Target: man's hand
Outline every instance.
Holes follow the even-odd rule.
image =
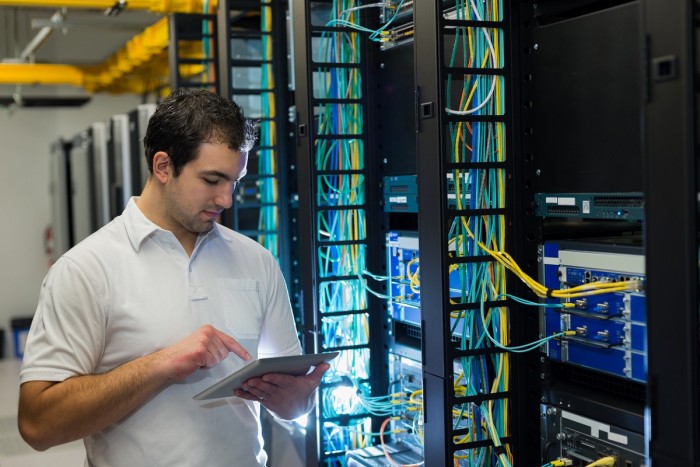
[[[202,368],[212,368],[226,358],[232,352],[247,362],[252,357],[235,339],[209,325],[204,325],[191,335],[171,346],[156,353],[159,364],[170,381],[181,381],[195,371]]]
[[[282,419],[291,420],[307,413],[313,408],[314,401],[313,397],[316,389],[320,384],[323,375],[331,366],[327,363],[323,363],[315,367],[311,373],[303,376],[294,376],[276,373],[270,373],[257,378],[251,378],[244,383],[243,390],[239,389],[235,391],[235,395],[244,399],[259,402]]]

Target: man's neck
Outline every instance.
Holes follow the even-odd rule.
[[[192,255],[198,235],[187,230],[174,228],[167,220],[168,218],[163,208],[164,204],[162,194],[160,189],[151,178],[149,178],[140,197],[136,201],[137,205],[146,218],[163,229],[172,232],[184,248],[189,257]]]

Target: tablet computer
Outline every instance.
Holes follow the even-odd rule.
[[[248,379],[270,373],[278,373],[298,376],[307,374],[312,367],[331,360],[338,356],[339,351],[325,353],[300,355],[266,358],[261,358],[252,362],[216,383],[193,397],[196,400],[204,400],[218,398],[235,396],[234,390],[241,388],[242,384]]]

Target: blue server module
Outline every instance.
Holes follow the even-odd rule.
[[[566,331],[576,331],[575,335],[548,342],[547,349],[548,357],[552,360],[576,365],[641,382],[646,382],[646,359],[647,353],[646,330],[645,265],[642,247],[622,237],[614,240],[548,242],[544,244],[541,264],[544,284],[548,289],[565,289],[588,283],[627,281],[630,285],[629,290],[563,299],[549,298],[548,303],[570,302],[569,308],[543,308],[541,316],[541,326],[545,335]]]
[[[394,345],[391,351],[420,360],[420,355],[413,352],[404,353],[399,349],[404,347],[399,342],[402,336],[407,338],[403,342],[413,342],[413,346],[420,352],[421,327],[420,292],[420,258],[418,237],[416,232],[397,232],[393,231],[386,234],[387,267],[387,273],[389,277],[388,294],[388,305],[389,315],[394,332]],[[450,273],[450,294],[454,297],[459,297],[464,293],[459,268]]]

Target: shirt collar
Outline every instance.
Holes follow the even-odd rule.
[[[127,235],[135,251],[139,251],[144,241],[154,233],[160,231],[167,232],[158,226],[146,217],[137,205],[138,195],[130,198],[122,215]],[[229,242],[233,241],[233,236],[231,232],[221,226],[216,222],[213,229],[198,238],[197,243],[200,243],[212,234]]]

